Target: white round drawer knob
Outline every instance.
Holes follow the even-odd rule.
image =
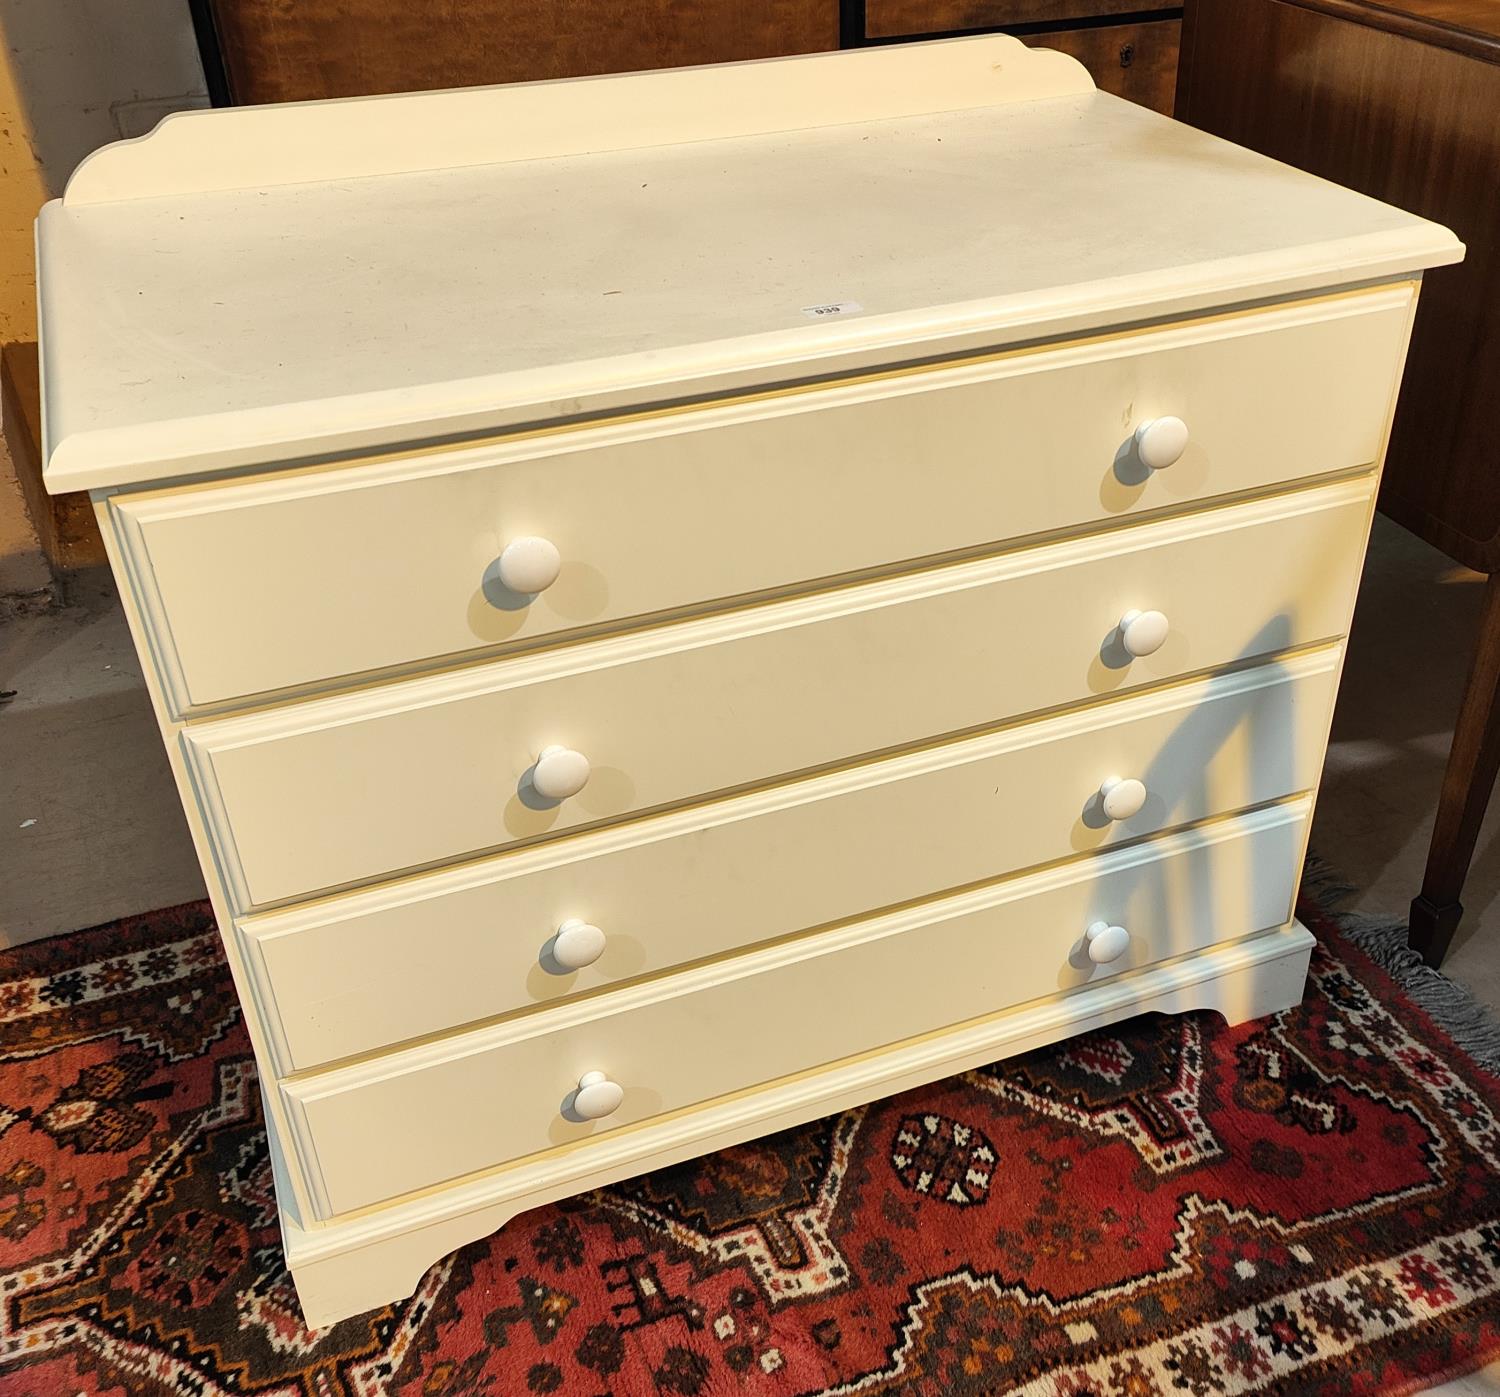
[[[1189,439],[1188,429],[1183,420],[1174,416],[1162,416],[1140,423],[1134,434],[1137,455],[1142,464],[1153,470],[1165,469],[1179,460],[1187,447]]]
[[[1129,820],[1143,808],[1147,793],[1144,785],[1139,779],[1113,776],[1101,783],[1099,793],[1104,814],[1112,821]]]
[[[1097,921],[1088,926],[1085,933],[1088,956],[1093,963],[1101,965],[1110,963],[1120,958],[1127,950],[1130,940],[1129,932],[1122,926],[1110,924],[1104,921]]]
[[[591,772],[590,762],[583,754],[563,746],[549,746],[543,749],[532,770],[532,784],[537,793],[548,800],[561,800],[575,795],[585,787]]]
[[[581,969],[597,961],[605,948],[605,934],[600,928],[576,918],[564,921],[558,929],[552,945],[552,959],[559,965],[568,970]]]
[[[547,539],[535,536],[523,536],[511,540],[501,552],[498,562],[498,571],[501,582],[513,592],[525,595],[533,595],[544,591],[556,581],[561,567],[561,558],[557,548]]]
[[[1125,650],[1132,656],[1138,658],[1148,656],[1156,652],[1166,640],[1169,628],[1167,617],[1163,613],[1153,610],[1144,611],[1130,610],[1121,618],[1118,629]]]
[[[624,1092],[619,1084],[608,1079],[604,1073],[595,1071],[584,1074],[580,1079],[573,1105],[574,1112],[583,1119],[592,1120],[604,1118],[616,1111],[622,1103]]]

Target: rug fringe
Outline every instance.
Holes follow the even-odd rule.
[[[1451,1039],[1484,1069],[1500,1075],[1500,1016],[1475,998],[1468,988],[1426,965],[1408,943],[1408,927],[1404,920],[1333,908],[1327,904],[1351,895],[1355,891],[1322,861],[1309,855],[1304,873],[1303,889],[1322,905],[1346,938],[1386,972]]]
[[[1305,857],[1301,881],[1302,891],[1313,896],[1321,905],[1331,910],[1331,905],[1351,896],[1358,890],[1330,865],[1313,852],[1308,852]]]

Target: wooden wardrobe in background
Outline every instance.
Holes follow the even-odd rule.
[[[1171,114],[1182,6],[1151,7],[1134,0],[763,0],[614,0],[609,5],[545,0],[432,0],[418,6],[375,0],[190,0],[215,103],[248,104],[533,80],[763,58],[990,30],[1014,33],[1030,45],[1064,50],[1085,63],[1099,88]]]

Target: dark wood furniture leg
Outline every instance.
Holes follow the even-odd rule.
[[[1488,578],[1476,654],[1463,696],[1445,774],[1421,893],[1410,904],[1410,943],[1430,967],[1441,965],[1462,915],[1460,896],[1500,765],[1500,572]]]

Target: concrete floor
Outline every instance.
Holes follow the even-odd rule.
[[[0,691],[14,694],[0,700],[0,948],[202,897],[204,888],[124,616],[107,577],[76,587],[75,604],[0,621]]]
[[[186,900],[203,891],[119,605],[103,592],[65,610],[10,622],[0,630],[0,688],[20,691],[0,712],[0,868],[0,946]],[[1378,516],[1351,641],[1312,841],[1312,849],[1357,889],[1346,904],[1359,911],[1403,917],[1419,884],[1454,716],[1475,640],[1483,581]],[[1499,798],[1483,832],[1464,897],[1467,914],[1444,969],[1500,1011],[1500,803]],[[1447,1397],[1500,1394],[1499,1364],[1436,1390]]]

